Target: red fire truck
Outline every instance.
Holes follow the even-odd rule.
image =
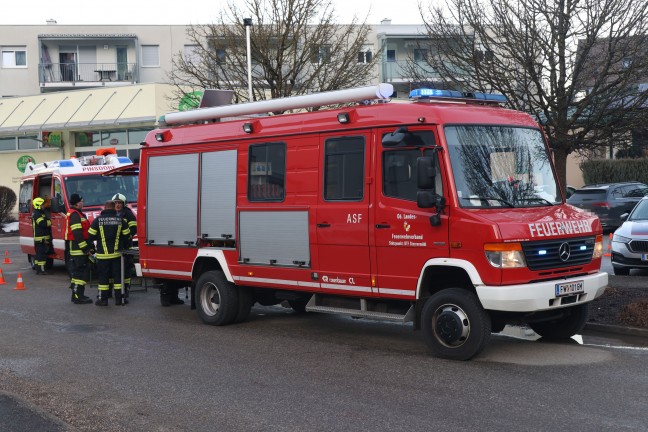
[[[133,202],[129,204],[136,213],[136,202],[138,177],[130,175],[115,175],[107,177],[102,174],[117,168],[132,167],[133,163],[129,158],[118,156],[114,148],[103,148],[97,150],[95,155],[38,163],[28,163],[21,181],[19,196],[19,229],[21,250],[28,255],[28,259],[31,264],[35,253],[32,222],[33,208],[31,204],[34,198],[40,197],[45,200],[44,208],[52,223],[53,253],[48,260],[48,268],[52,265],[54,259],[66,260],[65,245],[66,213],[69,206],[69,197],[76,192],[84,198],[84,210],[90,222],[99,214],[106,200],[110,200],[115,193],[121,193]]]
[[[500,95],[421,89],[412,93],[413,103],[385,103],[392,92],[391,84],[168,114],[165,127],[150,132],[141,151],[138,231],[141,274],[176,287],[191,286],[192,305],[206,324],[221,325],[245,321],[254,302],[269,305],[287,301],[295,310],[330,313],[381,320],[413,322],[434,355],[454,359],[471,359],[487,345],[492,332],[501,332],[508,323],[525,323],[544,338],[569,338],[585,325],[589,302],[604,293],[608,274],[599,272],[603,252],[601,223],[594,215],[564,203],[543,132],[527,114],[502,108]],[[344,108],[268,116],[259,114],[346,103]]]

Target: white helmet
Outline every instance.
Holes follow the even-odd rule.
[[[124,205],[127,203],[126,198],[123,194],[117,193],[112,198],[113,201],[121,201],[125,204]]]

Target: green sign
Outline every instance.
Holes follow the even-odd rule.
[[[200,103],[203,93],[202,91],[194,91],[186,94],[180,99],[178,106],[178,111],[185,111],[194,109],[198,107]]]
[[[23,173],[25,172],[25,169],[28,163],[31,162],[35,163],[35,159],[31,156],[27,155],[23,155],[18,158],[17,163],[17,167],[20,172]]]

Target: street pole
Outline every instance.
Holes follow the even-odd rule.
[[[248,84],[248,88],[249,102],[253,102],[252,81],[252,75],[251,54],[251,50],[250,35],[252,23],[252,18],[244,18],[244,23],[246,30],[247,55],[247,62]]]

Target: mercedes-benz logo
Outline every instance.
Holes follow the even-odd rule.
[[[568,260],[570,256],[571,252],[569,244],[565,242],[561,244],[558,250],[559,257],[563,262]]]

